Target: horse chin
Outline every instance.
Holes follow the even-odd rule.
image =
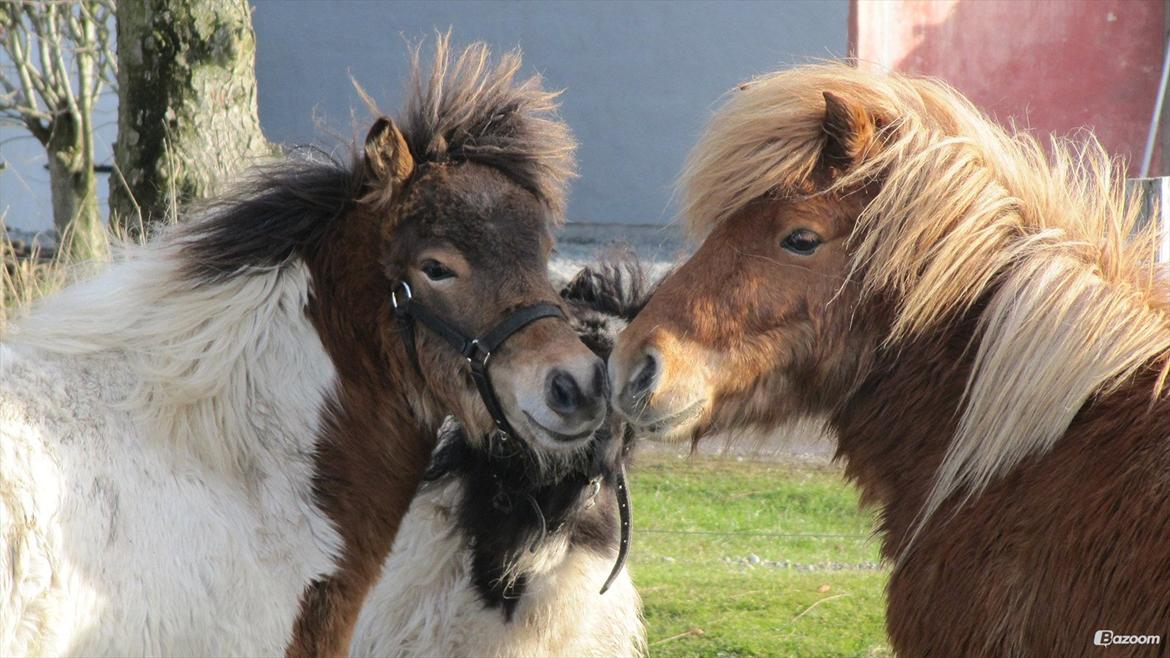
[[[583,449],[591,441],[598,428],[592,428],[582,433],[575,435],[564,435],[550,429],[546,428],[528,414],[524,413],[524,417],[516,428],[522,435],[525,440],[529,441],[534,449],[546,451],[555,455],[566,455],[576,453]],[[512,421],[515,427],[517,422]]]
[[[692,440],[695,435],[700,432],[707,416],[707,400],[701,399],[695,401],[678,411],[668,413],[655,420],[648,422],[635,418],[629,420],[638,438],[667,443],[677,443]]]

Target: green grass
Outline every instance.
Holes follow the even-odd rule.
[[[809,657],[890,655],[884,636],[884,589],[887,573],[878,566],[877,541],[869,539],[874,517],[858,509],[857,493],[831,468],[694,457],[689,460],[649,455],[640,458],[630,474],[636,525],[630,567],[644,602],[651,656],[748,656]]]

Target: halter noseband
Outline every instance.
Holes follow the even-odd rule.
[[[395,315],[401,323],[404,342],[415,369],[421,377],[422,372],[418,358],[414,333],[414,321],[419,322],[435,333],[458,351],[468,362],[471,375],[481,398],[504,440],[517,436],[506,417],[495,393],[488,371],[489,362],[493,352],[509,338],[531,323],[547,317],[566,318],[560,308],[550,303],[540,303],[519,309],[508,315],[491,329],[479,337],[469,338],[457,328],[414,300],[411,288],[406,281],[401,281],[391,293],[391,302]]]
[[[510,337],[537,320],[552,317],[567,320],[559,306],[549,303],[539,303],[516,310],[479,337],[469,338],[457,328],[414,300],[412,289],[404,279],[391,291],[391,303],[394,314],[401,324],[404,343],[416,372],[422,376],[415,340],[414,322],[419,322],[442,338],[466,359],[479,394],[496,426],[493,436],[504,442],[517,435],[507,419],[495,393],[488,371],[491,355]],[[631,510],[623,463],[616,472],[617,496],[619,508],[620,538],[616,562],[599,593],[604,595],[624,566],[628,555],[631,527]],[[542,526],[541,537],[546,532],[544,515],[538,504],[533,501]],[[489,443],[488,450],[491,455],[492,447]]]

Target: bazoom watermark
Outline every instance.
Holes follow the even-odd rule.
[[[1117,634],[1110,630],[1099,630],[1094,633],[1093,644],[1097,646],[1128,645],[1156,645],[1161,644],[1163,638],[1159,635],[1137,635]]]

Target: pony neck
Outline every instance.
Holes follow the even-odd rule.
[[[432,410],[436,407],[411,366],[403,344],[385,340],[392,322],[388,304],[389,289],[381,272],[377,221],[359,211],[332,227],[322,249],[306,255],[315,285],[307,310],[338,373],[337,389],[315,453],[316,491],[320,505],[336,525],[343,542],[334,572],[306,589],[287,655],[292,656],[344,656],[363,600],[377,577],[428,463],[438,423]]]
[[[957,322],[945,331],[906,342],[895,348],[877,351],[873,363],[862,375],[860,385],[830,414],[829,425],[838,435],[838,458],[844,459],[846,476],[860,486],[863,503],[881,506],[882,556],[892,561],[902,558],[919,533],[945,534],[949,530],[938,524],[951,520],[960,507],[973,509],[981,495],[999,495],[1017,476],[1026,478],[1077,462],[1091,464],[1122,450],[1139,451],[1142,441],[1161,441],[1166,432],[1164,419],[1170,412],[1170,396],[1151,397],[1157,388],[1164,357],[1150,359],[1132,378],[1099,392],[1074,410],[1074,418],[1052,445],[998,471],[985,489],[958,488],[933,510],[928,506],[962,420],[964,403],[978,348],[970,341],[977,328],[981,306],[975,306],[968,317]],[[993,451],[997,445],[989,440],[979,448]]]
[[[895,560],[908,540],[934,482],[944,455],[957,428],[960,404],[973,358],[968,349],[969,334],[965,323],[953,331],[891,349],[877,350],[874,361],[863,375],[860,384],[830,416],[829,424],[838,434],[837,458],[844,459],[846,476],[860,487],[863,505],[877,504],[881,509],[880,529],[883,536],[883,557]]]

